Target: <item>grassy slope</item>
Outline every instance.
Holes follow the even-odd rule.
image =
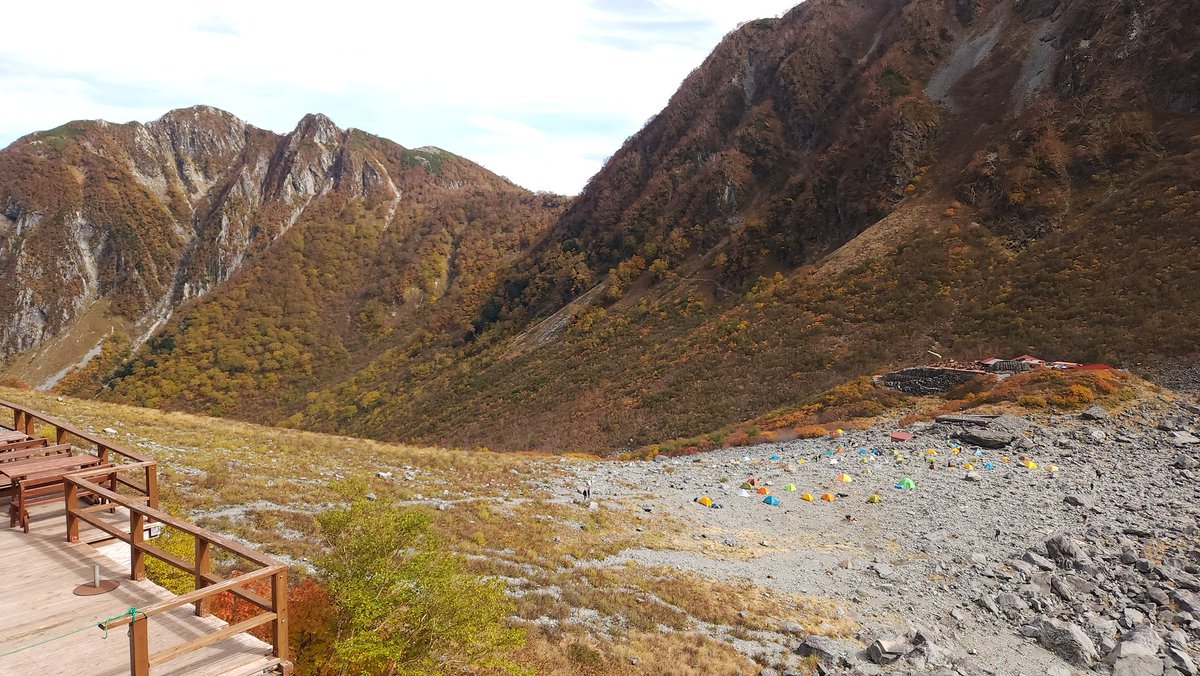
[[[0,387],[0,394],[91,430],[118,429],[118,441],[158,457],[164,504],[202,525],[250,541],[275,554],[302,560],[313,552],[314,511],[345,502],[354,478],[366,480],[379,499],[401,501],[423,510],[445,500],[451,508],[433,511],[435,530],[481,574],[506,576],[517,603],[515,622],[529,628],[527,644],[512,657],[537,673],[629,673],[631,658],[637,658],[641,673],[727,673],[751,671],[753,665],[726,637],[776,627],[784,620],[794,621],[813,631],[845,632],[848,626],[827,600],[810,597],[787,597],[746,584],[723,583],[678,571],[631,566],[595,567],[582,574],[574,564],[599,560],[630,546],[694,550],[697,544],[666,514],[641,520],[636,504],[596,511],[552,496],[543,486],[560,479],[564,464],[583,460],[404,446],[56,396]],[[301,669],[308,673],[315,667],[300,654]],[[374,476],[379,471],[394,473],[390,480]],[[707,634],[725,631],[725,641]],[[593,610],[603,621],[591,620]]]

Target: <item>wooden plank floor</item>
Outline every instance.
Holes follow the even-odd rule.
[[[101,676],[128,674],[129,646],[126,627],[112,630],[106,640],[95,624],[134,607],[147,607],[173,595],[147,580],[136,582],[129,579],[128,546],[118,542],[100,547],[67,543],[62,506],[46,504],[31,514],[31,533],[0,527],[0,674],[86,674]],[[151,674],[250,675],[269,670],[275,663],[269,644],[247,634],[239,634],[151,669]],[[149,620],[150,653],[192,640],[226,625],[215,617],[195,617],[190,604]],[[92,581],[93,563],[101,565],[101,579],[120,579],[120,588],[97,596],[74,596],[75,586]],[[81,540],[95,539],[102,533],[94,529],[81,528]],[[128,513],[119,509],[112,522],[128,524]],[[0,501],[0,513],[7,513],[7,500]],[[103,554],[110,550],[123,564]],[[62,638],[56,638],[75,630],[82,630]]]

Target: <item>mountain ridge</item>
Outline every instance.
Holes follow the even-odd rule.
[[[533,197],[528,192],[466,160],[439,149],[410,150],[359,130],[341,130],[325,115],[307,114],[289,134],[279,135],[249,125],[232,114],[205,105],[172,111],[151,123],[72,122],[50,131],[26,135],[4,151],[0,167],[4,189],[7,268],[35,270],[35,275],[9,274],[0,283],[24,300],[8,307],[0,347],[7,353],[26,352],[63,332],[97,300],[105,299],[116,330],[128,330],[134,349],[166,322],[178,306],[208,294],[292,228],[311,207],[319,211],[326,201],[359,201],[365,209],[377,209],[384,231],[410,201],[410,219],[428,203],[475,191]],[[67,293],[39,292],[48,278]],[[33,241],[21,235],[40,226],[43,233]]]
[[[396,147],[357,131],[336,132],[316,116],[300,121],[306,132],[274,146],[265,175],[278,195],[253,235],[238,211],[212,212],[195,254],[210,273],[185,273],[185,283],[201,284],[222,272],[221,236],[269,242],[276,265],[242,266],[209,297],[193,299],[130,358],[117,346],[69,388],[117,400],[387,439],[497,448],[616,452],[749,419],[801,401],[845,380],[921,359],[928,349],[964,358],[1007,352],[1133,365],[1194,358],[1200,339],[1196,231],[1190,215],[1200,206],[1200,72],[1195,27],[1186,19],[1199,3],[1060,0],[897,1],[809,0],[778,19],[749,22],[728,35],[655,117],[624,143],[574,201],[490,188],[457,205],[445,193],[462,194],[457,177],[408,184],[394,178],[446,171],[451,155]],[[416,193],[437,203],[419,214],[404,208]],[[296,202],[324,190],[295,221]],[[409,239],[394,236],[393,218],[408,223]],[[221,188],[236,197],[243,182],[227,177]],[[192,171],[198,184],[213,173],[201,161]],[[263,288],[277,292],[279,303],[260,300]],[[337,152],[321,150],[338,133]]]

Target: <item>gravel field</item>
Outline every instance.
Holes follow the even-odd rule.
[[[993,418],[951,417],[909,427],[913,439],[894,442],[887,422],[863,431],[848,431],[841,437],[723,449],[701,455],[644,462],[577,463],[573,479],[552,486],[562,499],[579,499],[589,481],[596,508],[676,516],[687,525],[680,537],[700,541],[700,548],[630,548],[600,564],[664,565],[726,580],[747,579],[763,587],[835,598],[863,628],[853,640],[796,639],[797,663],[806,655],[828,673],[1062,674],[1095,671],[1123,674],[1196,674],[1200,636],[1200,445],[1195,402],[1157,400],[1111,415],[1097,408],[1083,414]],[[765,505],[760,486],[779,499],[779,505]],[[720,508],[703,507],[697,499],[709,496]],[[743,494],[743,483],[753,477],[754,485]],[[906,477],[914,488],[896,487]]]

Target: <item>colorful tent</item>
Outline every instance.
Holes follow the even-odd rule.
[[[784,488],[785,491],[792,492],[796,491],[797,489],[796,485],[793,483],[788,483]]]
[[[743,490],[749,490],[753,488],[753,484],[747,481],[748,482],[743,482],[740,487]]]
[[[881,496],[877,493],[875,493],[867,499],[867,503],[872,504],[876,504],[882,502]]]
[[[902,477],[897,483],[894,487],[901,489],[915,489],[915,482],[911,478],[907,477]]]
[[[822,494],[821,500],[828,502],[832,502],[836,500],[835,496],[831,493],[827,492]]]
[[[759,494],[764,495],[768,495],[769,491],[767,487],[763,486],[758,488],[756,492]]]
[[[779,505],[780,502],[777,497],[768,495],[764,498],[763,503],[770,505]]]
[[[848,483],[853,481],[853,479],[850,475],[846,473],[842,473],[836,478],[840,482]]]
[[[751,493],[747,490],[744,489],[739,491],[739,497],[750,497]]]
[[[809,492],[805,492],[799,497],[803,500],[810,502],[814,502],[814,498]]]
[[[707,496],[701,496],[697,501],[702,505],[706,507],[712,506],[713,502],[711,498]]]
[[[778,460],[781,458],[777,455],[775,454],[771,454],[773,455],[769,456],[769,460]]]

